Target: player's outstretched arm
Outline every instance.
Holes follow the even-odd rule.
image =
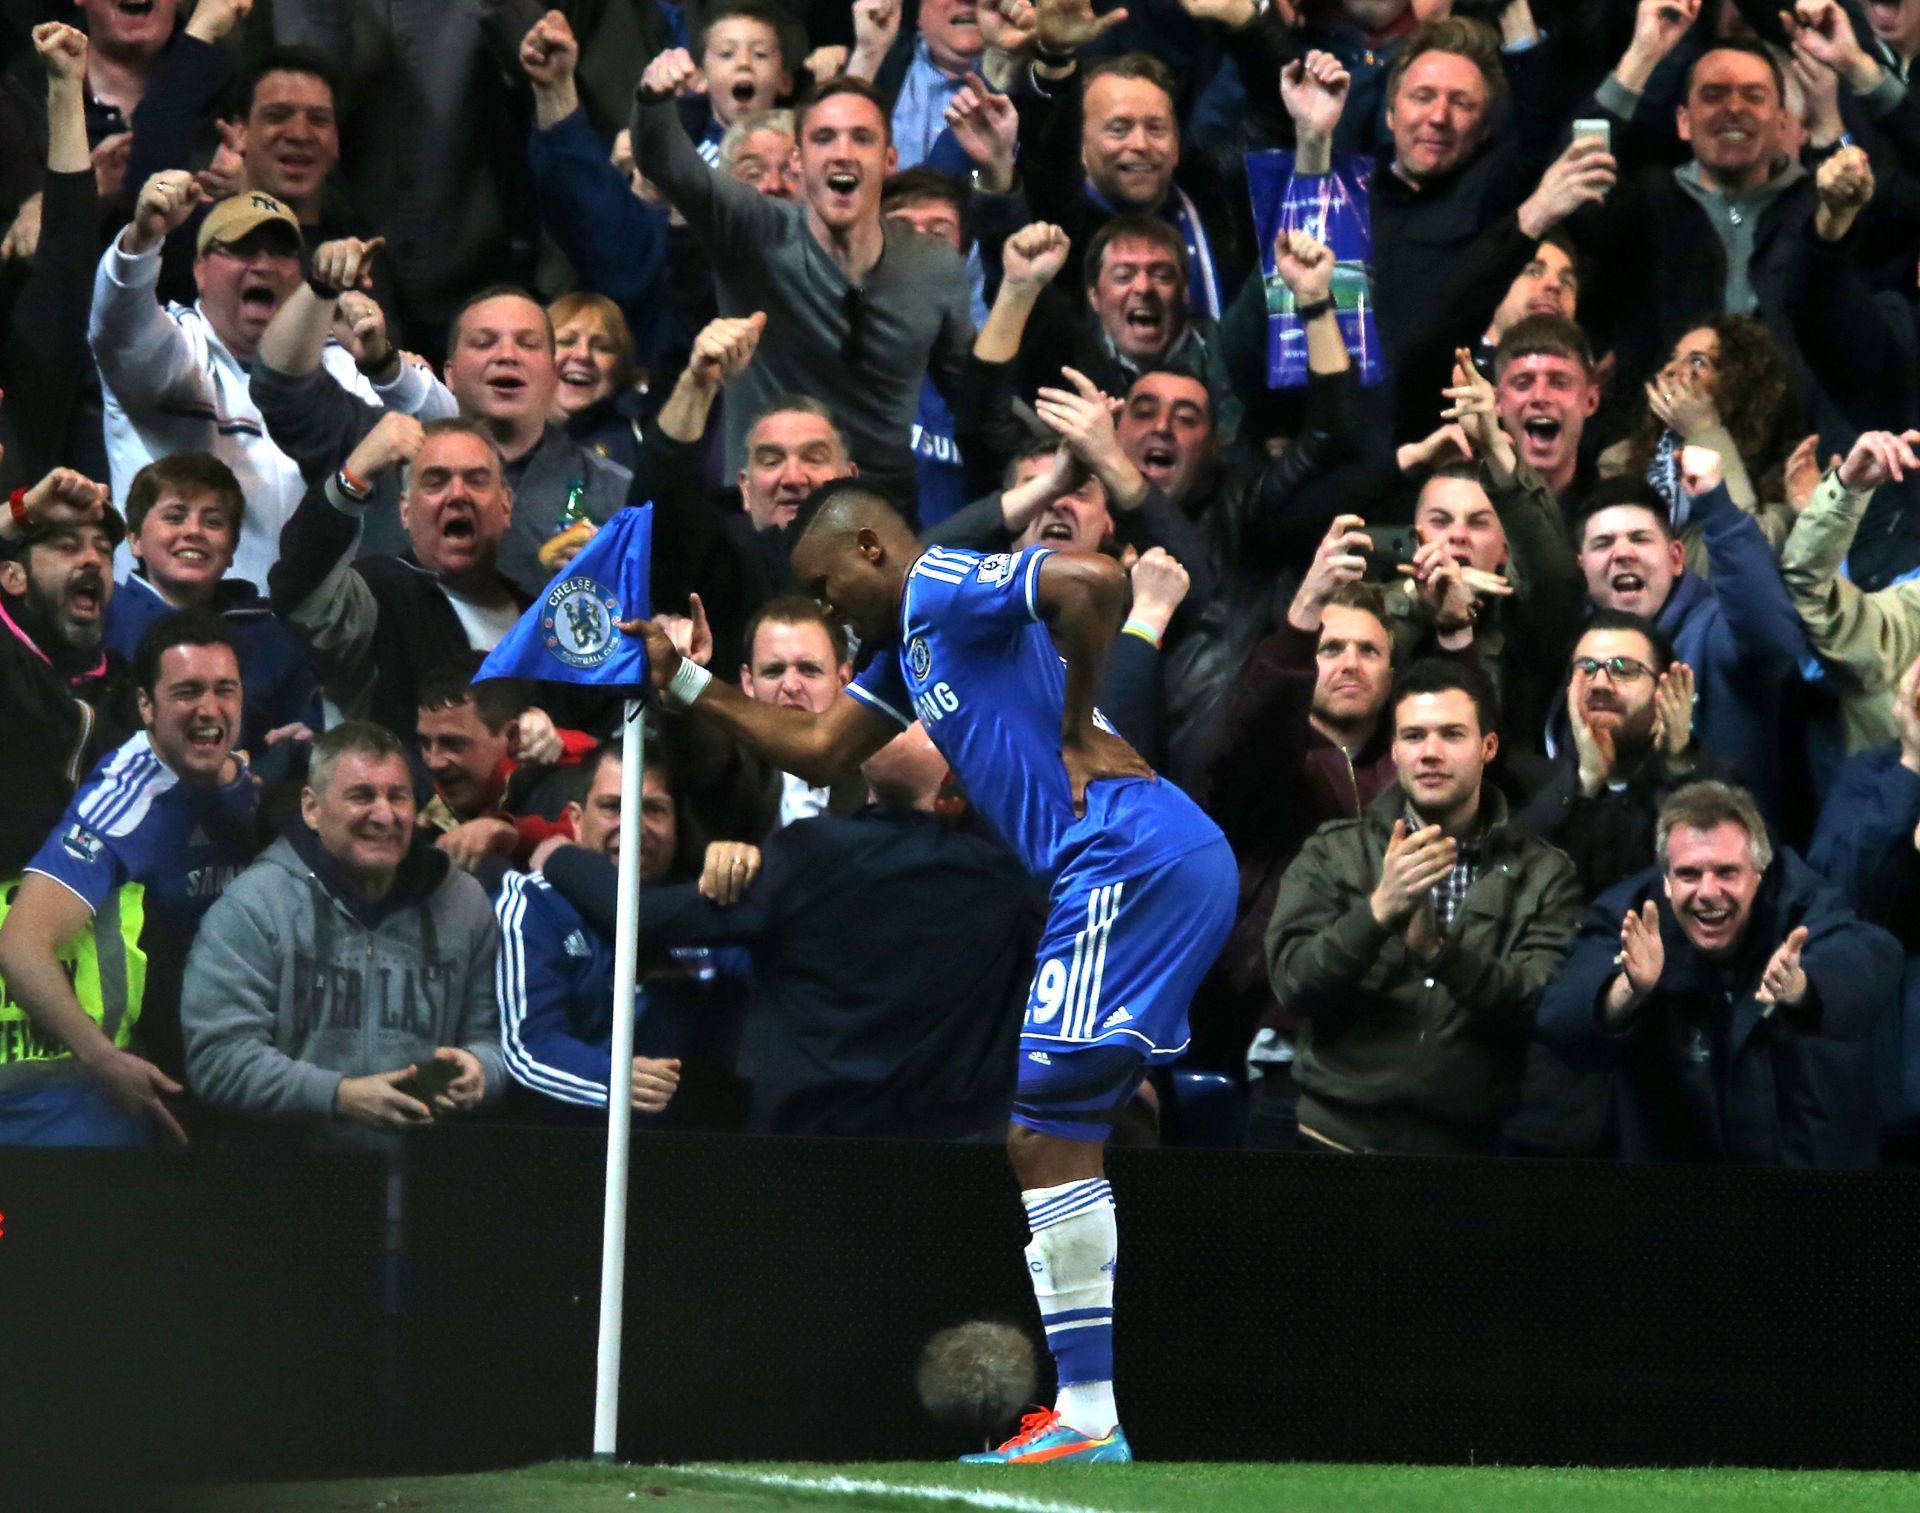
[[[1153,777],[1152,767],[1123,740],[1094,723],[1095,698],[1108,652],[1119,629],[1131,589],[1126,575],[1116,562],[1095,553],[1066,555],[1055,551],[1042,561],[1035,589],[1036,606],[1066,664],[1062,722],[1062,758],[1068,774],[1076,814],[1084,813],[1087,784],[1102,778]]]
[[[622,632],[646,637],[652,687],[666,702],[682,704],[777,767],[822,787],[849,775],[897,734],[900,728],[878,711],[849,696],[840,697],[821,715],[754,701],[735,687],[707,677],[704,669],[681,657],[665,630],[651,619],[620,622]]]

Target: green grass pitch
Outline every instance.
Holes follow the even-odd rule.
[[[1054,1467],[1016,1471],[945,1464],[740,1464],[665,1468],[559,1464],[485,1475],[360,1481],[197,1491],[190,1504],[204,1513],[527,1513],[656,1508],[682,1513],[819,1513],[823,1510],[985,1510],[989,1513],[1532,1513],[1795,1513],[1817,1508],[1862,1513],[1920,1510],[1920,1475],[1735,1469],[1625,1470],[1293,1464],[1161,1463],[1116,1467]]]

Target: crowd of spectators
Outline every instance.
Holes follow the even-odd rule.
[[[858,474],[943,552],[1109,554],[1132,581],[1099,696],[1113,727],[1219,821],[1240,863],[1238,924],[1194,1005],[1187,1061],[1141,1085],[1125,1137],[1191,1128],[1182,1100],[1223,1097],[1247,1143],[1299,1149],[1863,1166],[1911,1158],[1920,1124],[1920,290],[1920,0],[568,0],[420,0],[369,9],[238,0],[28,0],[0,32],[0,689],[0,1144],[377,1143],[450,1118],[591,1121],[618,1095],[645,1126],[996,1141],[1006,1124],[1048,879],[1027,877],[917,725],[842,782],[781,771],[683,714],[649,710],[641,816],[642,942],[633,1066],[609,1066],[622,783],[619,699],[575,685],[473,679],[484,657],[620,509],[653,504],[653,603],[681,652],[763,702],[822,712],[843,695],[863,651],[788,572],[786,526],[819,486]]]

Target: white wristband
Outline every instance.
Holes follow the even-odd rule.
[[[695,702],[712,680],[712,672],[687,658],[682,658],[680,665],[664,690],[665,701],[671,708],[685,708]]]

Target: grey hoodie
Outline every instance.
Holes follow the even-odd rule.
[[[494,914],[481,886],[437,852],[410,855],[395,890],[377,911],[352,908],[314,866],[290,838],[281,838],[264,852],[207,913],[188,957],[181,1006],[188,1080],[196,1093],[213,1106],[267,1120],[328,1124],[342,1078],[391,1071],[430,1057],[435,1046],[462,1046],[481,1060],[489,1100],[505,1089],[494,982],[498,935]]]

